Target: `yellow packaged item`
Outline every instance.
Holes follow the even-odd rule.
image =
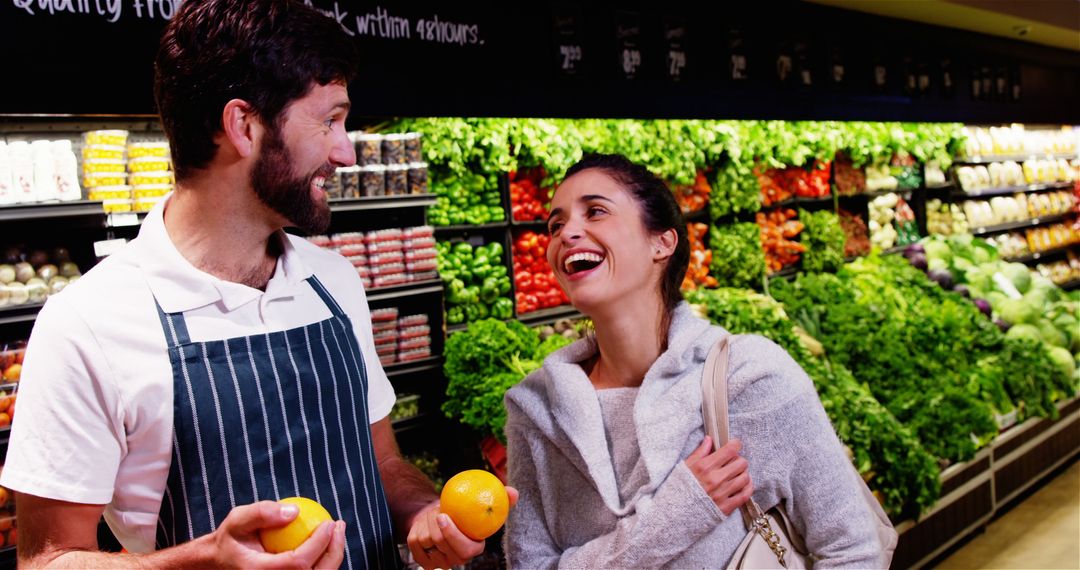
[[[123,160],[125,157],[125,149],[123,146],[109,145],[85,145],[82,150],[82,155],[84,160],[93,159],[102,159]]]
[[[163,197],[173,190],[174,186],[171,184],[148,184],[148,185],[133,186],[133,195],[134,199],[139,200],[145,198],[152,198]]]
[[[88,199],[94,201],[100,201],[122,199],[131,199],[132,195],[132,190],[130,186],[124,185],[118,185],[116,186],[103,186],[93,187],[88,194]]]
[[[106,145],[125,146],[127,143],[128,131],[124,130],[96,130],[83,133],[84,142],[88,145]]]
[[[129,157],[133,159],[147,157],[151,157],[170,158],[170,150],[167,142],[143,142],[139,143],[130,143],[127,148]]]
[[[127,163],[121,159],[87,159],[83,161],[83,173],[102,173],[106,172],[113,173],[126,173],[127,169]]]
[[[151,210],[156,205],[166,198],[162,197],[157,197],[139,198],[134,201],[134,211],[139,212],[145,212]]]
[[[133,208],[133,201],[129,198],[127,199],[115,199],[103,201],[103,208],[106,213],[114,213],[131,212]]]
[[[130,174],[129,179],[130,185],[135,186],[151,185],[170,184],[174,184],[174,174],[170,171],[155,171],[153,172],[134,172]]]
[[[125,185],[127,176],[123,173],[107,172],[89,172],[84,174],[83,181],[83,185],[88,188],[104,186],[116,186]]]
[[[132,158],[128,164],[131,172],[155,172],[168,171],[170,168],[170,161],[167,157],[145,156],[144,157]]]

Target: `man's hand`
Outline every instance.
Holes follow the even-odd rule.
[[[465,563],[484,552],[485,541],[475,541],[464,535],[456,526],[448,515],[440,512],[439,501],[434,501],[415,516],[410,529],[407,542],[417,564],[426,569],[447,568]],[[511,509],[518,501],[518,491],[512,487],[506,487]]]
[[[271,501],[262,501],[254,504],[237,507],[232,510],[212,536],[220,565],[224,567],[260,567],[337,569],[344,559],[345,525],[343,521],[325,522],[317,528],[307,540],[294,550],[276,554],[267,553],[263,548],[258,535],[260,529],[278,527],[287,524],[298,516],[298,508],[294,505],[283,504]]]

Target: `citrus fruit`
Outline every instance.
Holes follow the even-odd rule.
[[[259,533],[261,543],[266,551],[272,553],[279,553],[293,550],[298,547],[325,521],[332,521],[332,517],[325,508],[315,501],[302,497],[291,497],[279,500],[279,503],[296,505],[299,509],[298,515],[289,523],[281,527],[260,529]]]
[[[449,516],[462,533],[474,540],[482,540],[492,535],[501,528],[507,517],[509,506],[509,499],[504,485],[492,474],[486,471],[474,469],[460,472],[447,481],[441,493],[440,502],[440,510]]]

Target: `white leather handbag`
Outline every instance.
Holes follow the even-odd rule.
[[[745,569],[781,568],[792,569],[803,569],[812,567],[814,559],[807,549],[803,539],[791,524],[785,511],[783,502],[767,511],[763,511],[752,498],[740,508],[748,532],[731,559],[728,568]],[[729,440],[727,369],[729,360],[728,349],[730,335],[726,335],[714,345],[706,359],[702,382],[703,396],[702,407],[706,432],[713,440],[717,449]],[[889,567],[896,545],[897,535],[884,511],[860,477],[863,498],[874,513],[878,536],[883,554],[883,567]]]

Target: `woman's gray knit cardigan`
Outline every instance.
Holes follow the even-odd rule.
[[[507,523],[506,550],[510,568],[724,568],[747,532],[739,512],[724,517],[682,461],[700,444],[704,436],[701,408],[701,375],[708,350],[726,331],[696,317],[684,302],[674,312],[667,349],[648,370],[633,407],[640,457],[647,475],[644,483],[621,502],[596,391],[579,364],[597,353],[594,339],[583,339],[549,356],[541,367],[506,394],[509,482],[521,492]],[[737,336],[730,345],[729,388],[731,438],[741,439],[755,489],[753,497],[764,510],[785,501],[787,512],[817,560],[816,567],[876,568],[883,566],[873,515],[860,495],[861,482],[838,440],[809,378],[782,348],[759,336]]]

